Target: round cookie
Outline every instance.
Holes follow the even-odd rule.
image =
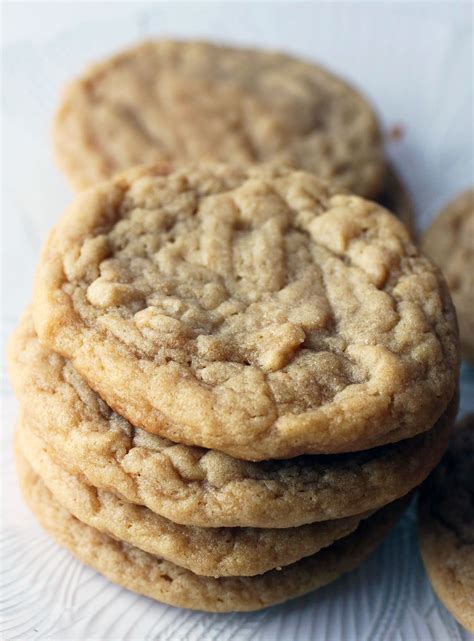
[[[341,187],[367,197],[376,196],[383,181],[384,162],[381,136],[375,115],[366,101],[351,87],[322,68],[281,53],[228,47],[202,42],[154,41],[138,45],[92,67],[66,89],[54,124],[54,142],[58,160],[73,185],[79,189],[90,186],[132,166],[164,160],[178,163],[199,161],[203,159],[235,162],[244,164],[273,162],[307,170],[334,181]]]
[[[177,523],[200,526],[244,526],[268,528],[284,528],[345,517],[376,509],[404,495],[422,482],[437,463],[445,450],[457,407],[456,398],[433,430],[408,440],[359,453],[335,456],[304,456],[293,459],[255,463],[234,459],[220,452],[176,444],[134,427],[108,407],[66,360],[42,347],[35,334],[30,315],[26,313],[13,336],[9,348],[11,378],[27,424],[43,439],[54,458],[71,473],[82,478],[90,485],[113,493],[127,501],[146,506],[155,512]]]
[[[145,507],[126,502],[113,494],[90,485],[65,470],[54,461],[41,438],[24,423],[20,423],[18,430],[18,441],[21,453],[59,503],[81,521],[102,532],[192,571],[196,574],[210,576],[252,576],[293,563],[318,551],[354,531],[367,514],[348,518],[311,524],[288,529],[228,528],[202,528],[179,525],[156,514]]]
[[[441,600],[454,616],[467,630],[474,633],[474,413],[463,420],[454,433],[450,446],[442,461],[427,481],[420,496],[419,513],[419,537],[422,556],[431,584]]]
[[[382,510],[363,522],[354,533],[316,554],[279,570],[274,570],[255,577],[229,577],[215,578],[199,576],[183,568],[122,542],[113,539],[76,519],[60,505],[24,459],[17,452],[17,465],[24,496],[30,508],[46,531],[79,559],[121,586],[165,603],[176,606],[207,611],[223,612],[256,610],[297,597],[328,584],[343,574],[355,568],[368,557],[379,544],[396,522],[405,508],[406,501],[401,501]]]
[[[403,222],[414,238],[416,237],[416,219],[414,203],[406,187],[398,174],[392,165],[388,165],[386,171],[383,187],[381,193],[377,196],[376,201],[396,216]]]
[[[422,244],[424,251],[436,262],[443,272],[448,284],[456,310],[459,324],[461,344],[463,356],[474,365],[474,188],[460,196],[444,208],[424,234]]]
[[[42,252],[34,290],[34,320],[40,341],[67,357],[108,404],[135,425],[177,442],[212,448],[249,461],[291,457],[307,453],[334,453],[360,450],[409,437],[431,428],[447,407],[457,384],[459,361],[456,319],[447,288],[437,268],[414,246],[405,227],[378,205],[354,196],[340,195],[309,173],[266,167],[243,168],[225,165],[199,165],[175,170],[159,165],[132,170],[80,195],[53,231]]]

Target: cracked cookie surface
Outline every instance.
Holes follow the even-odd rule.
[[[368,514],[290,528],[271,529],[247,528],[202,528],[175,524],[144,507],[127,502],[113,494],[90,485],[63,469],[51,456],[44,441],[23,421],[16,430],[21,453],[61,505],[81,521],[118,540],[122,540],[151,554],[157,555],[197,574],[208,576],[252,576],[293,563],[303,558],[314,554],[339,539],[350,534]]]
[[[474,413],[465,418],[455,430],[449,448],[440,464],[426,482],[420,497],[420,510],[419,531],[421,551],[427,572],[433,587],[439,597],[457,620],[474,634]]]
[[[254,577],[227,577],[215,578],[199,576],[183,568],[127,544],[113,539],[76,519],[60,505],[17,450],[17,467],[24,496],[30,508],[44,529],[60,544],[82,561],[101,573],[114,583],[167,604],[199,610],[220,612],[257,610],[299,596],[328,584],[343,574],[355,568],[368,557],[388,533],[405,509],[406,501],[402,500],[381,510],[363,522],[355,532],[314,555],[278,570],[273,570]]]
[[[127,501],[143,505],[175,522],[200,526],[249,526],[267,528],[293,527],[307,523],[344,517],[379,508],[405,494],[424,480],[438,462],[446,448],[457,405],[454,400],[435,428],[414,438],[364,452],[335,456],[303,456],[292,459],[254,463],[236,459],[220,452],[177,444],[134,427],[107,406],[65,359],[40,345],[34,330],[30,316],[26,313],[10,342],[10,374],[26,423],[43,439],[54,458],[67,470],[93,486],[113,493]]]
[[[474,364],[474,188],[461,195],[444,208],[425,233],[423,237],[423,248],[426,252],[440,267],[447,281],[455,306],[459,323],[461,344],[463,355],[467,360]]]
[[[280,53],[240,49],[199,42],[156,41],[144,43],[121,53],[91,68],[67,88],[55,121],[54,138],[58,161],[76,188],[87,187],[135,165],[164,160],[180,163],[204,159],[250,163],[272,162],[285,164],[316,173],[355,193],[369,197],[377,195],[383,179],[384,163],[381,137],[375,115],[365,100],[348,85],[320,67]]]
[[[355,196],[341,195],[308,173],[266,167],[250,168],[222,165],[202,165],[174,170],[160,165],[132,170],[77,197],[76,201],[52,232],[43,250],[34,288],[34,323],[42,342],[67,357],[109,405],[135,425],[180,443],[210,447],[247,460],[290,457],[306,453],[334,453],[359,450],[406,438],[431,428],[452,398],[457,382],[459,361],[457,327],[449,293],[438,269],[414,246],[402,224],[376,204]]]

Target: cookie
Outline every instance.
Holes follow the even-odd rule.
[[[412,235],[412,237],[416,237],[416,219],[414,203],[407,189],[402,180],[392,165],[388,165],[386,171],[383,188],[381,192],[376,199],[378,203],[387,209],[403,222]]]
[[[457,325],[449,294],[438,269],[414,246],[404,225],[373,202],[338,193],[309,173],[266,167],[245,168],[213,164],[174,169],[161,165],[131,170],[114,180],[82,193],[52,232],[42,253],[34,290],[34,322],[41,342],[70,359],[75,367],[110,406],[135,425],[177,442],[219,450],[238,458],[257,461],[305,454],[349,452],[397,441],[430,429],[446,408],[456,389],[459,364]]]
[[[154,41],[138,45],[92,67],[66,89],[54,124],[54,143],[59,163],[74,186],[79,189],[90,186],[134,165],[166,160],[179,164],[204,159],[236,162],[246,164],[266,162],[289,165],[316,173],[353,192],[370,197],[377,194],[383,181],[384,162],[381,136],[375,115],[366,101],[351,87],[322,68],[281,53],[219,46],[203,42]]]
[[[405,508],[406,500],[385,508],[363,522],[354,533],[316,554],[284,568],[253,577],[229,577],[215,578],[199,576],[183,568],[110,537],[76,519],[60,505],[21,455],[17,452],[17,465],[23,492],[29,506],[45,530],[79,559],[104,575],[114,583],[167,604],[194,609],[220,612],[257,610],[307,593],[331,582],[362,563],[379,544],[398,519]]]
[[[422,556],[431,583],[438,596],[451,613],[468,630],[474,634],[474,413],[465,418],[455,431],[448,451],[440,464],[427,481],[420,496],[419,515],[419,537]]]
[[[35,334],[30,315],[26,313],[10,342],[10,374],[27,423],[45,442],[53,457],[71,473],[84,479],[88,484],[113,493],[127,501],[142,505],[175,522],[199,526],[247,526],[273,528],[287,528],[311,522],[342,518],[378,508],[402,496],[422,482],[437,463],[445,450],[457,407],[456,399],[434,429],[413,439],[359,453],[335,456],[305,456],[287,460],[252,463],[232,458],[219,452],[176,444],[134,427],[109,408],[65,359],[41,346]]]
[[[284,529],[232,528],[202,528],[179,525],[160,516],[145,507],[129,503],[108,492],[87,484],[80,478],[69,473],[56,463],[49,453],[45,444],[24,422],[18,427],[18,440],[22,454],[58,502],[82,522],[102,532],[192,571],[196,574],[210,576],[252,576],[293,563],[318,551],[352,532],[356,529],[364,515],[306,525],[300,527]]]
[[[443,272],[449,286],[458,317],[462,350],[463,356],[474,365],[474,188],[460,196],[446,207],[438,216],[424,234],[422,244],[425,251],[438,265]]]

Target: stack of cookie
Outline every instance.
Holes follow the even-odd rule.
[[[177,167],[164,162],[134,169],[81,193],[53,230],[42,252],[32,302],[10,345],[11,375],[21,408],[16,444],[19,474],[26,499],[46,530],[78,557],[120,585],[169,604],[214,611],[253,610],[289,599],[328,583],[366,559],[400,515],[409,492],[426,478],[444,452],[456,411],[459,352],[456,322],[450,297],[439,271],[413,244],[405,227],[382,207],[304,172],[282,167],[202,163]]]

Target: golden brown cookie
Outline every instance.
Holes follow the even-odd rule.
[[[427,481],[420,496],[419,535],[422,556],[431,584],[441,600],[459,622],[469,631],[474,633],[474,413],[463,420],[452,436],[452,440],[448,451],[440,464]]]
[[[21,453],[61,505],[84,523],[102,532],[192,571],[196,574],[208,576],[252,576],[293,563],[304,557],[312,555],[335,541],[355,531],[361,520],[370,514],[323,522],[292,528],[269,529],[249,528],[202,528],[179,525],[156,514],[147,508],[127,502],[111,493],[90,485],[63,469],[51,456],[44,441],[23,421],[18,427],[18,440]]]
[[[66,360],[42,347],[37,338],[28,312],[23,318],[10,343],[10,374],[27,423],[44,440],[58,462],[71,473],[87,480],[88,484],[114,493],[128,501],[143,505],[175,522],[206,527],[213,526],[293,527],[306,523],[340,518],[379,508],[405,494],[423,481],[440,459],[447,446],[450,431],[457,409],[457,397],[434,429],[411,439],[363,452],[334,456],[304,456],[286,460],[253,463],[235,459],[219,452],[177,444],[134,427],[108,407]]]
[[[456,389],[459,363],[457,328],[449,293],[437,268],[416,249],[402,224],[378,205],[355,196],[340,195],[309,173],[266,167],[243,168],[225,165],[202,165],[173,170],[160,165],[130,170],[114,180],[82,193],[52,232],[42,252],[34,290],[34,322],[41,342],[67,357],[108,404],[135,425],[180,443],[212,448],[249,461],[291,457],[306,453],[335,453],[360,450],[407,438],[429,429],[444,412]]]
[[[165,160],[180,163],[205,159],[237,162],[245,164],[267,162],[286,164],[316,173],[355,193],[369,197],[377,195],[383,180],[384,164],[381,135],[373,110],[355,90],[322,68],[281,53],[226,47],[203,42],[154,41],[140,44],[92,67],[66,89],[55,121],[54,140],[59,163],[76,188],[87,187],[135,165]]]
[[[171,605],[201,610],[222,612],[256,610],[297,597],[323,586],[356,567],[367,558],[383,539],[401,515],[406,505],[405,499],[381,510],[370,518],[365,520],[355,532],[318,553],[279,570],[273,570],[255,577],[229,577],[215,578],[199,576],[183,568],[110,537],[76,519],[60,505],[18,451],[17,465],[24,496],[31,509],[45,530],[79,559],[104,575],[110,580],[126,588]]]
[[[436,262],[443,272],[448,283],[456,310],[459,323],[461,344],[463,355],[467,360],[474,364],[474,188],[460,196],[444,208],[425,233],[423,237],[423,248],[430,257]]]

